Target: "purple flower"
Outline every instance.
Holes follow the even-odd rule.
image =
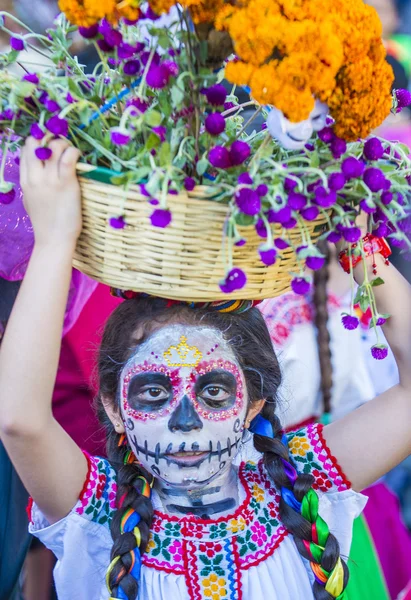
[[[266,226],[263,220],[264,219],[259,218],[255,226],[256,233],[262,238],[265,239],[267,238],[267,231]]]
[[[158,199],[152,198],[149,200],[149,204],[154,206],[158,206],[160,203]]]
[[[21,37],[13,36],[10,39],[10,44],[11,48],[15,51],[23,51],[25,48],[25,44],[24,40]]]
[[[408,90],[404,89],[397,89],[399,90],[395,90],[395,92],[397,103],[397,112],[401,112],[402,109],[410,105],[411,105],[411,94]]]
[[[151,224],[156,227],[163,228],[167,227],[171,223],[172,217],[171,212],[166,209],[155,209],[150,217]]]
[[[345,185],[346,181],[346,177],[345,177],[344,173],[336,172],[330,175],[328,179],[328,182],[330,190],[337,191],[341,190]]]
[[[297,187],[298,183],[292,179],[288,178],[285,178],[284,183],[284,190],[288,193],[292,191]]]
[[[352,179],[356,178],[361,177],[364,171],[365,165],[360,161],[357,158],[349,156],[342,163],[342,170],[344,174],[347,179]]]
[[[318,186],[315,191],[315,203],[319,206],[325,208],[329,208],[335,205],[337,200],[337,196],[335,191],[328,191],[322,186]]]
[[[45,132],[43,130],[37,123],[33,123],[31,126],[30,131],[30,135],[35,138],[35,139],[40,140],[45,136]]]
[[[211,165],[217,168],[227,169],[231,166],[230,154],[227,148],[220,146],[216,146],[209,151],[208,159]]]
[[[300,210],[305,207],[307,203],[307,199],[303,194],[297,193],[292,192],[288,197],[287,203],[290,208],[294,210]]]
[[[389,233],[389,229],[387,225],[384,223],[379,223],[379,224],[372,232],[375,237],[382,238],[386,237]]]
[[[322,181],[321,179],[317,179],[317,180],[307,185],[307,192],[312,193],[320,186],[322,186]]]
[[[341,234],[337,232],[333,231],[332,231],[328,234],[327,239],[327,241],[330,243],[334,243],[334,244],[338,243],[341,239]]]
[[[224,107],[224,111],[230,110],[236,106],[233,102],[224,102],[223,109]]]
[[[191,191],[195,188],[196,184],[195,180],[191,177],[186,177],[184,180],[184,186],[187,191]]]
[[[233,142],[229,151],[231,164],[234,166],[242,165],[248,158],[250,156],[251,150],[250,146],[245,142],[238,140]]]
[[[335,137],[331,142],[330,146],[332,154],[335,159],[339,159],[346,151],[347,150],[347,146],[345,140],[341,139],[342,138]]]
[[[117,51],[117,55],[119,59],[123,60],[131,58],[137,53],[136,47],[131,45],[127,43],[123,43],[118,47]]]
[[[148,102],[144,101],[139,98],[133,98],[127,101],[127,107],[132,106],[135,108],[137,113],[139,113],[143,114],[147,110],[149,106]]]
[[[81,27],[81,25],[78,29],[79,33],[82,37],[86,39],[90,39],[94,38],[98,35],[99,29],[98,23],[95,23],[95,24],[89,27]]]
[[[387,320],[386,318],[380,317],[377,320],[376,324],[377,326],[381,326],[385,324]]]
[[[50,112],[52,113],[56,112],[60,110],[60,107],[58,103],[54,100],[53,99],[47,98],[44,103],[45,108]]]
[[[109,223],[112,228],[117,229],[121,229],[125,228],[126,224],[126,223],[123,216],[119,216],[121,217],[112,217],[109,219]]]
[[[167,130],[165,126],[155,126],[157,127],[152,127],[152,129],[153,133],[157,135],[160,139],[161,142],[164,142],[166,140],[166,136]]]
[[[284,206],[276,210],[270,209],[267,213],[267,218],[270,223],[277,223],[284,224],[288,222],[292,217],[292,212],[290,206]]]
[[[12,189],[6,192],[1,192],[0,190],[0,204],[9,204],[14,200],[15,196],[15,190],[13,187]]]
[[[281,238],[277,238],[274,240],[274,244],[277,249],[282,250],[283,250],[289,247],[289,243]]]
[[[319,137],[321,141],[328,144],[332,142],[336,136],[335,135],[333,129],[330,127],[326,127],[324,128],[318,132],[318,137]]]
[[[145,12],[142,16],[144,17],[142,18],[148,19],[154,21],[159,19],[160,18],[159,15],[154,12],[150,6],[148,6]]]
[[[261,200],[257,193],[253,190],[249,188],[242,188],[236,192],[235,197],[236,203],[241,212],[248,215],[253,216],[259,213],[261,209]]]
[[[177,63],[173,61],[167,60],[165,60],[162,64],[167,70],[169,73],[170,77],[177,77],[179,73],[179,67]]]
[[[66,98],[65,98],[67,103],[70,104],[72,104],[76,102],[76,101],[72,95],[70,94],[72,93],[67,93]]]
[[[123,67],[123,71],[126,76],[133,76],[139,73],[141,66],[139,61],[137,60],[130,60],[125,63]]]
[[[268,192],[268,188],[266,184],[261,184],[256,187],[256,192],[260,197],[264,197]]]
[[[385,359],[386,358],[388,354],[388,350],[387,346],[383,345],[374,345],[371,349],[371,353],[374,359],[379,360]]]
[[[38,85],[39,83],[39,78],[37,74],[35,73],[28,73],[23,76],[22,80],[25,81]]]
[[[311,285],[310,283],[306,278],[302,277],[296,277],[292,279],[291,283],[291,287],[294,293],[299,295],[303,295],[307,294],[310,290]]]
[[[208,103],[214,106],[220,106],[224,105],[227,96],[227,92],[222,84],[216,84],[210,87],[202,89],[201,93],[205,95],[207,99]]]
[[[106,53],[110,53],[114,51],[114,47],[109,44],[105,39],[98,39],[97,42],[97,44],[101,51]]]
[[[223,116],[219,113],[211,113],[206,117],[205,122],[205,128],[207,132],[211,135],[217,136],[221,134],[225,130],[226,122]]]
[[[286,230],[295,228],[297,224],[297,220],[296,219],[292,217],[291,219],[284,223],[282,223],[282,225]]]
[[[261,244],[258,249],[261,261],[267,266],[272,266],[276,261],[277,252],[275,248],[273,247],[267,246],[267,244]]]
[[[308,256],[306,259],[306,267],[312,270],[318,270],[322,268],[324,266],[325,262],[325,258],[321,256]]]
[[[235,241],[234,245],[237,247],[244,247],[242,246],[246,245],[246,239],[242,238],[241,238],[236,241]]]
[[[360,201],[359,205],[362,211],[363,211],[368,214],[371,214],[375,212],[376,211],[376,207],[375,206],[371,206],[368,204],[366,199],[364,199]]]
[[[150,58],[150,51],[146,51],[141,54],[141,61],[144,66],[146,66]],[[156,51],[153,56],[151,58],[151,65],[160,65],[160,60],[161,60],[160,56]]]
[[[389,205],[393,198],[393,193],[388,191],[384,191],[381,195],[381,200],[384,205]]]
[[[364,146],[364,155],[367,159],[372,161],[381,159],[384,154],[384,150],[383,146],[381,142],[378,138],[374,137],[367,140]]]
[[[110,130],[110,138],[112,143],[119,146],[125,145],[129,143],[131,139],[131,137],[130,133],[126,129],[118,127],[115,127]]]
[[[67,137],[69,129],[68,121],[66,119],[62,119],[56,115],[52,117],[46,121],[45,126],[53,135]]]
[[[383,172],[377,168],[371,167],[366,169],[363,176],[364,181],[372,192],[377,192],[384,189],[385,183],[385,178]]]
[[[119,46],[122,42],[123,38],[121,32],[117,30],[112,28],[110,23],[105,19],[103,19],[98,27],[99,33],[103,36],[104,40],[107,44],[113,48]]]
[[[354,243],[358,241],[361,237],[361,229],[355,226],[351,226],[353,227],[343,227],[342,232],[342,234],[345,240],[350,243]]]
[[[45,161],[50,159],[52,155],[52,151],[50,148],[46,147],[40,147],[35,150],[35,154],[38,159],[41,160]]]
[[[349,315],[350,314],[344,314],[341,320],[343,325],[345,329],[350,330],[354,330],[358,328],[359,324],[359,320],[357,317]]]
[[[157,65],[152,63],[149,68],[146,78],[147,85],[155,89],[161,89],[167,86],[170,78],[170,74],[167,68],[163,65]]]
[[[247,184],[252,185],[253,183],[253,181],[249,173],[248,172],[244,172],[239,175],[237,180],[239,184]]]
[[[243,270],[239,268],[232,268],[227,274],[224,280],[219,283],[220,289],[225,293],[231,293],[238,290],[242,289],[246,285],[247,279],[245,274]]]
[[[311,152],[312,151],[314,151],[315,147],[313,144],[309,143],[308,143],[304,145],[305,149]]]

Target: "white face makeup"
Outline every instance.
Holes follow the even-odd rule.
[[[297,123],[293,123],[284,116],[283,112],[275,108],[270,111],[267,118],[267,127],[272,137],[278,140],[285,149],[295,150],[302,149],[311,137],[314,131],[319,131],[325,127],[329,107],[316,99],[315,106],[308,119]]]
[[[121,412],[130,446],[137,458],[148,471],[168,485],[185,489],[204,486],[231,466],[237,452],[247,411],[247,397],[244,377],[230,345],[219,332],[211,328],[176,325],[170,325],[159,330],[140,346],[124,367],[120,381]]]

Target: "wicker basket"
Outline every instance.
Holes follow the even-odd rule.
[[[136,185],[125,192],[123,188],[99,182],[79,176],[82,194],[83,229],[76,248],[74,266],[84,273],[97,280],[113,287],[147,293],[152,295],[176,300],[197,301],[213,301],[231,298],[220,290],[218,283],[225,275],[223,232],[228,206],[206,199],[209,188],[199,186],[191,192],[168,196],[167,202],[173,217],[171,225],[163,229],[151,226],[149,216],[153,209]],[[282,252],[282,259],[277,261],[275,265],[267,267],[259,260],[258,247],[262,241],[252,226],[239,228],[239,233],[248,240],[245,246],[233,250],[234,265],[243,269],[247,275],[247,286],[240,291],[241,299],[263,299],[277,296],[290,289],[290,271],[297,270],[296,259],[291,248]],[[128,226],[123,229],[113,229],[109,224],[109,217],[123,213]],[[307,224],[313,240],[318,236],[319,225],[324,223],[323,218]],[[302,243],[299,230],[293,230],[289,233],[295,245]],[[79,165],[79,171],[88,171],[87,166]],[[275,235],[281,235],[281,227],[277,228]],[[231,297],[238,297],[238,292]]]

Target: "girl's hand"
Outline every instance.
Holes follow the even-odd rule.
[[[52,151],[51,159],[43,162],[36,157],[35,151],[41,144],[31,136],[26,142],[21,155],[21,185],[24,195],[24,204],[31,220],[34,232],[35,241],[37,245],[53,245],[65,243],[75,244],[80,233],[82,225],[80,188],[76,175],[76,166],[80,153],[65,140],[54,140],[50,142],[49,146]]]

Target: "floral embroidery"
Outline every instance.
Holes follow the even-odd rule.
[[[89,469],[87,481],[84,485],[80,499],[75,510],[77,514],[82,515],[95,522],[108,527],[111,520],[112,514],[115,511],[116,493],[117,488],[115,480],[115,472],[107,461],[98,457],[92,457],[85,453],[88,463]]]
[[[289,444],[289,449],[292,454],[297,454],[301,456],[305,456],[310,449],[310,445],[306,437],[301,436],[297,433],[291,440]]]
[[[203,580],[203,592],[205,597],[214,600],[219,600],[227,596],[227,592],[226,587],[227,583],[225,579],[221,577],[220,578],[213,572],[209,577]]]

